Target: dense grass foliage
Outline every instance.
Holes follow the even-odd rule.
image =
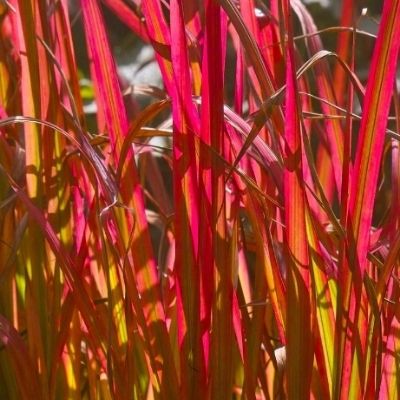
[[[0,394],[2,399],[295,399],[399,399],[400,375],[398,357],[400,349],[399,285],[400,215],[400,102],[395,82],[400,40],[400,0],[384,0],[376,36],[359,28],[369,13],[360,14],[355,0],[344,0],[340,24],[320,30],[301,0],[82,0],[75,2],[73,18],[67,0],[5,0],[0,2]],[[104,13],[111,13],[133,33],[136,43],[153,48],[163,85],[129,85],[121,78]],[[84,81],[76,55],[78,51],[90,62]],[[96,109],[95,121],[84,105],[89,100]],[[81,26],[82,36],[72,35],[72,27]],[[338,47],[324,48],[326,38]]]

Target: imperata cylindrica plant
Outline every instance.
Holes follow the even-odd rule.
[[[213,399],[399,399],[400,375],[398,357],[400,346],[399,294],[400,208],[400,109],[397,66],[400,41],[400,0],[373,2],[361,12],[357,1],[343,0],[335,12],[295,0],[0,0],[0,399],[117,399]]]

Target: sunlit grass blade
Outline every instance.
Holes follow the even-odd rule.
[[[316,309],[315,313],[321,342],[321,347],[323,351],[323,362],[326,372],[328,385],[327,391],[331,399],[333,394],[334,368],[334,340],[335,318],[334,311],[336,304],[336,299],[329,286],[327,270],[325,269],[324,260],[320,253],[318,238],[314,230],[309,210],[306,214],[306,225],[308,241],[310,251],[311,273],[313,283],[314,297],[314,305]],[[324,383],[321,376],[321,384]]]
[[[284,23],[289,40],[286,46],[286,85],[285,118],[286,122],[284,139],[285,145],[284,193],[285,205],[285,241],[287,256],[287,275],[286,279],[287,297],[287,321],[286,325],[287,339],[287,367],[286,374],[288,397],[293,398],[305,399],[310,396],[311,374],[313,362],[312,334],[311,330],[312,322],[312,315],[310,299],[310,272],[305,220],[305,195],[303,185],[301,162],[301,127],[299,115],[299,105],[296,92],[296,70],[294,54],[292,26],[289,17],[289,2],[285,1],[283,5]]]
[[[335,166],[333,170],[335,178],[337,190],[340,194],[341,188],[342,171],[341,168],[343,161],[343,134],[340,121],[334,118],[330,118],[323,121],[330,153],[330,158]],[[329,67],[327,59],[315,64],[315,73],[318,92],[320,97],[330,102],[335,103],[335,99]],[[295,1],[292,6],[299,17],[303,30],[304,34],[312,34],[317,31],[316,27],[310,15],[303,4],[299,1]],[[312,35],[306,40],[306,44],[310,58],[323,49],[322,41],[318,35]],[[321,102],[322,113],[329,115],[337,115],[336,109],[330,106],[326,102]]]
[[[149,42],[149,38],[146,30],[146,26],[140,16],[121,0],[103,0],[103,3],[113,11],[119,19],[123,22],[135,33],[145,42]]]
[[[226,208],[225,181],[225,166],[213,153],[207,159],[211,163],[202,167],[211,171],[205,184],[211,206],[209,218],[211,223],[211,239],[213,255],[213,276],[214,286],[213,290],[211,347],[210,352],[210,396],[213,398],[230,399],[232,391],[232,375],[233,337],[232,310],[233,292],[231,266],[228,261]],[[203,140],[210,145],[215,152],[222,155],[225,149],[223,107],[224,85],[224,67],[226,48],[226,16],[219,5],[214,0],[206,1],[205,42],[202,63],[202,74],[203,78],[201,119]]]
[[[205,355],[201,344],[200,321],[200,272],[198,268],[198,248],[199,212],[198,203],[199,195],[197,171],[198,162],[195,150],[194,132],[198,132],[199,126],[199,118],[192,99],[192,85],[190,73],[182,1],[175,0],[170,3],[171,31],[171,56],[173,68],[174,87],[170,94],[172,98],[173,131],[173,175],[175,215],[174,223],[175,229],[176,252],[174,269],[177,278],[178,336],[180,349],[181,397],[200,398],[205,394]]]
[[[400,44],[400,38],[398,34],[400,30],[400,7],[398,1],[386,0],[379,33],[374,51],[369,79],[367,84],[365,97],[362,107],[362,117],[356,153],[356,158],[350,199],[351,233],[356,240],[357,246],[357,262],[361,271],[365,271],[366,255],[368,248],[368,238],[371,225],[373,207],[379,171],[386,131],[387,119],[389,112],[392,93]]]
[[[352,49],[351,44],[352,35],[350,31],[344,31],[339,33],[337,41],[337,54],[343,61],[349,64],[352,56],[351,53],[354,49]],[[336,65],[333,74],[333,82],[335,90],[335,95],[339,106],[341,106],[346,92],[346,78],[345,71],[338,65]],[[340,25],[346,27],[353,26],[354,21],[355,7],[354,0],[344,0],[341,5],[341,14]]]
[[[397,63],[400,43],[400,2],[388,0],[384,3],[382,19],[372,59],[371,68],[364,101],[362,107],[362,119],[356,151],[356,155],[349,202],[349,218],[347,230],[350,256],[349,265],[353,280],[362,279],[367,267],[367,257],[372,217],[385,137],[385,133]],[[344,299],[349,298],[350,304],[344,304],[346,313],[351,304],[350,312],[350,323],[357,323],[359,333],[349,331],[351,346],[346,344],[345,355],[353,360],[353,368],[344,370],[341,385],[350,387],[350,393],[358,393],[363,385],[363,364],[366,340],[366,310],[359,308],[365,305],[365,296],[361,291],[359,283],[355,282],[352,289],[349,282],[343,283],[350,289],[349,296],[345,295]],[[359,335],[361,346],[355,346]],[[356,350],[357,355],[352,356]]]
[[[22,96],[22,113],[32,117],[43,118],[52,117],[49,108],[49,99],[50,89],[47,85],[49,81],[49,70],[44,49],[38,46],[36,35],[43,35],[41,15],[37,2],[25,1],[20,1],[15,5],[18,10],[18,16],[14,21],[15,36],[18,40],[18,48],[27,55],[20,58],[22,90],[26,95]],[[27,234],[36,240],[24,240],[21,247],[27,253],[26,264],[26,319],[31,327],[28,331],[28,342],[34,359],[38,364],[39,374],[41,381],[43,394],[46,394],[48,366],[46,360],[50,350],[50,338],[52,334],[47,326],[48,305],[47,300],[42,294],[46,286],[45,277],[45,267],[50,267],[47,261],[45,244],[37,225],[30,220]],[[37,125],[25,125],[24,129],[26,156],[25,162],[27,167],[26,180],[27,194],[38,207],[44,208],[43,197],[47,191],[44,184],[44,169],[48,173],[48,163],[46,167],[42,156],[46,145],[41,140],[45,129]],[[46,158],[49,164],[51,159]],[[39,64],[39,58],[43,60]]]

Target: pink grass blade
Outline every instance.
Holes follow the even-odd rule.
[[[287,276],[287,369],[286,373],[288,398],[308,399],[310,394],[311,376],[313,361],[311,322],[310,283],[309,258],[307,244],[305,218],[305,195],[303,185],[301,161],[301,128],[296,88],[297,88],[292,29],[290,18],[291,15],[289,1],[284,1],[283,10],[286,31],[288,35],[288,40],[286,50],[286,82],[285,147],[284,195],[285,205],[286,242],[288,255]]]
[[[38,46],[36,35],[43,36],[41,15],[38,3],[31,1],[19,1],[14,5],[18,11],[15,17],[15,35],[20,51],[27,55],[20,58],[21,68],[21,92],[25,94],[21,98],[22,106],[22,113],[28,116],[46,119],[50,115],[49,104],[49,67],[44,49]],[[46,286],[45,279],[44,266],[48,266],[46,259],[46,247],[37,225],[30,221],[28,231],[35,240],[25,240],[22,246],[28,254],[26,261],[27,281],[26,299],[27,307],[26,319],[32,329],[28,331],[28,342],[34,359],[38,364],[39,373],[41,380],[43,396],[47,396],[47,359],[51,332],[47,329],[48,307],[47,301],[42,294]],[[45,147],[42,142],[42,136],[45,128],[35,125],[26,126],[24,128],[24,136],[27,172],[26,173],[26,184],[28,196],[38,207],[43,207],[43,197],[46,193],[43,172],[45,167],[43,157],[43,151]]]
[[[201,53],[204,40],[204,33],[202,21],[202,15],[204,12],[204,8],[203,1],[198,1],[183,1],[183,10],[185,21],[185,26],[188,40],[189,58],[189,62],[191,71],[193,94],[196,95],[200,95],[202,84],[201,61]]]
[[[199,187],[201,191],[201,195],[199,201],[200,221],[198,238],[199,242],[199,254],[204,254],[199,260],[199,268],[201,268],[201,313],[200,317],[204,324],[205,328],[202,332],[202,341],[205,353],[206,373],[215,382],[210,366],[211,360],[214,364],[217,362],[210,352],[210,345],[211,337],[210,333],[212,316],[213,298],[215,285],[213,239],[215,232],[213,228],[213,211],[212,207],[213,196],[212,165],[213,156],[211,148],[212,135],[219,135],[219,132],[214,132],[213,122],[218,121],[215,115],[210,115],[213,111],[211,107],[212,98],[211,93],[213,89],[209,81],[216,78],[210,75],[210,60],[213,56],[209,51],[213,46],[210,34],[211,26],[209,21],[216,17],[210,14],[211,5],[209,1],[206,4],[206,32],[203,49],[202,73],[205,80],[202,86],[201,107],[201,119],[199,163]],[[220,36],[214,39],[220,43]],[[213,335],[214,341],[211,345],[215,346],[215,335]],[[218,63],[218,71],[222,66]],[[217,127],[217,129],[221,129],[221,126]],[[215,105],[219,107],[220,103]],[[215,386],[215,383],[210,383]]]
[[[246,305],[248,300],[257,302],[262,302],[259,306],[255,305],[252,309],[251,315],[246,315],[249,310],[246,308],[243,312],[242,319],[242,323],[246,340],[244,347],[244,369],[243,396],[249,399],[255,399],[257,383],[258,373],[260,367],[259,348],[261,347],[265,315],[265,306],[264,302],[267,297],[268,293],[267,281],[264,275],[271,274],[272,270],[270,264],[266,247],[261,234],[258,222],[262,215],[259,204],[251,198],[245,199],[245,202],[251,223],[255,228],[256,252],[255,275],[253,279],[249,276],[249,271],[239,271],[240,280],[244,294],[243,300]],[[272,282],[268,282],[270,286]]]
[[[251,62],[252,67],[253,67],[261,88],[261,92],[263,96],[263,100],[266,100],[274,91],[274,85],[271,79],[271,76],[267,69],[256,41],[252,34],[251,30],[246,25],[237,8],[232,0],[218,0],[228,16],[237,31],[241,41]]]
[[[271,1],[270,8],[270,15],[261,17],[259,22],[261,31],[260,42],[264,58],[273,76],[276,87],[281,87],[284,83],[285,70],[284,65],[283,49],[280,44],[279,35],[279,27],[277,23],[279,20],[277,8],[277,2]],[[266,46],[264,49],[262,43],[270,43],[270,46]]]
[[[120,88],[116,71],[116,66],[111,51],[106,33],[102,15],[96,1],[90,0],[81,0],[82,8],[82,12],[88,47],[93,58],[92,61],[94,72],[94,79],[100,102],[99,107],[104,115],[107,130],[110,137],[113,152],[115,153],[120,149],[122,141],[127,131],[128,125]]]
[[[335,90],[335,95],[339,106],[343,105],[343,99],[346,92],[346,75],[344,70],[337,64],[334,69],[333,78],[333,82]],[[346,63],[350,64],[351,57],[351,42],[352,36],[351,32],[339,32],[337,43],[337,55]],[[342,8],[341,13],[340,26],[347,27],[353,26],[355,9],[354,0],[344,0],[341,5]]]
[[[373,207],[379,171],[386,131],[387,119],[389,112],[392,93],[400,44],[400,2],[396,0],[385,0],[384,8],[378,36],[373,56],[372,63],[363,106],[362,117],[356,156],[350,201],[350,216],[352,233],[357,245],[357,256],[356,261],[363,274],[365,269],[366,255],[368,250],[369,232],[371,226]]]
[[[246,27],[248,28],[249,32],[256,43],[261,55],[260,34],[259,27],[256,20],[255,9],[255,5],[253,0],[242,0],[239,3],[241,17]],[[254,97],[263,98],[263,93],[262,88],[260,82],[256,79],[257,75],[254,70],[252,63],[247,63],[246,67],[245,72],[249,78],[250,83],[249,85],[249,89],[253,89],[254,95],[250,91],[249,95],[251,96],[250,98]],[[254,103],[252,100],[249,105],[249,113],[254,111],[253,107]],[[266,69],[270,76],[272,75],[269,70],[268,65],[264,63],[264,68]]]
[[[324,120],[324,124],[332,162],[335,167],[333,170],[335,178],[338,193],[341,193],[342,166],[343,160],[343,134],[340,121],[334,118]],[[331,81],[329,66],[326,59],[315,65],[315,74],[319,96],[335,105],[335,98]],[[316,33],[317,29],[311,16],[305,7],[300,1],[297,0],[291,3],[300,20],[304,34],[311,34]],[[306,42],[310,57],[317,53],[323,49],[322,41],[318,35],[312,35]],[[329,115],[338,115],[336,109],[330,106],[326,102],[321,102],[322,113]]]
[[[76,73],[77,69],[76,61],[73,49],[73,44],[71,26],[69,19],[68,6],[65,2],[61,2],[55,13],[55,26],[53,35],[59,35],[65,39],[56,42],[53,61],[56,72],[57,82],[60,87],[60,95],[62,104],[71,111],[75,118],[78,126],[82,125],[83,117],[83,106],[80,91],[78,77]],[[58,64],[60,68],[57,68],[57,62]]]
[[[203,165],[207,168],[211,168],[211,174],[205,183],[212,186],[205,189],[211,189],[211,213],[210,217],[213,255],[213,265],[214,287],[212,313],[212,325],[210,367],[210,398],[230,399],[232,391],[232,358],[233,336],[232,313],[233,291],[231,269],[228,259],[225,184],[224,177],[225,165],[212,153],[210,159],[211,165]],[[202,136],[205,143],[210,143],[212,151],[222,155],[225,147],[224,143],[223,108],[224,84],[224,67],[226,47],[226,16],[215,0],[208,0],[206,4],[205,19],[205,43],[203,51],[203,64],[202,73],[203,77],[202,96]]]
[[[255,158],[259,163],[265,167],[266,171],[273,179],[275,184],[280,191],[282,189],[283,167],[281,159],[259,135],[254,136],[255,131],[253,131],[248,122],[244,120],[236,113],[231,110],[227,107],[224,108],[225,119],[232,127],[239,132],[242,138],[237,138],[238,135],[231,137],[233,152],[237,154],[233,166],[238,163],[246,151],[250,156]],[[251,145],[259,152],[262,157],[258,159],[251,150]]]
[[[356,158],[349,202],[349,216],[348,231],[350,247],[349,267],[353,272],[353,279],[362,279],[366,269],[368,248],[374,202],[386,131],[387,119],[390,107],[390,102],[396,70],[400,41],[400,1],[387,0],[384,4],[383,13],[377,40],[373,55],[369,78],[366,89],[361,124],[356,152]],[[351,291],[350,301],[354,302],[351,310],[350,321],[357,323],[361,341],[361,348],[354,357],[353,369],[343,369],[341,387],[350,387],[350,393],[358,393],[363,385],[361,367],[358,362],[362,363],[363,357],[360,351],[365,351],[366,331],[366,312],[359,309],[361,300],[365,297],[356,286]],[[353,331],[351,347],[348,341],[345,347],[345,364],[348,364],[355,349],[355,342],[357,335]]]
[[[171,59],[171,34],[168,26],[165,20],[162,8],[159,0],[151,0],[142,2],[142,8],[145,18],[146,25],[150,39],[156,53],[156,57],[163,79],[166,90],[170,97],[173,97],[174,90],[174,80]]]
[[[121,0],[101,0],[119,19],[135,33],[137,34],[142,41],[146,43],[149,39],[144,22],[141,19],[135,12]]]
[[[218,0],[224,9],[237,32],[244,49],[248,61],[247,70],[251,81],[253,85],[257,90],[263,101],[269,104],[268,99],[275,91],[276,85],[273,80],[273,76],[267,65],[264,61],[262,54],[257,43],[258,32],[252,32],[246,24],[235,4],[230,0]],[[274,130],[269,133],[282,131],[284,125],[282,111],[280,107],[263,107],[261,113],[266,115],[271,118]],[[255,134],[259,132],[263,124],[258,124],[256,119],[253,129]],[[235,161],[234,166],[237,166],[237,161]],[[243,149],[241,155],[246,151]],[[251,107],[252,102],[248,105]],[[276,105],[277,103],[272,104]]]
[[[192,100],[192,90],[182,1],[174,0],[170,2],[171,56],[173,68],[174,87],[171,88],[173,123],[173,168],[175,216],[175,233],[176,247],[180,249],[175,254],[175,273],[177,277],[178,337],[180,349],[181,379],[181,397],[188,398],[202,398],[206,387],[205,374],[205,356],[201,343],[200,320],[200,287],[199,283],[200,273],[198,266],[198,236],[199,224],[197,166],[198,162],[195,151],[195,144],[193,132],[198,132],[199,126],[199,119]]]
[[[336,315],[335,358],[335,362],[336,370],[334,376],[334,385],[333,392],[336,397],[341,390],[338,384],[342,372],[343,362],[345,355],[343,350],[344,342],[344,337],[347,327],[346,312],[346,307],[341,307],[340,304],[347,301],[348,291],[348,283],[350,279],[350,270],[348,262],[348,242],[345,235],[339,244],[338,271],[338,277],[339,289],[336,310]],[[354,97],[354,89],[352,85],[349,85],[348,92],[348,99],[346,121],[343,148],[342,188],[340,196],[340,202],[341,206],[340,215],[340,220],[341,226],[345,227],[348,225],[349,201],[351,178],[350,174],[352,163],[351,155],[353,126],[352,122],[351,113],[353,109]],[[354,54],[350,66],[351,70],[354,70]]]

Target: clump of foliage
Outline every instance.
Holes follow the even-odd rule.
[[[340,26],[320,31],[300,0],[168,0],[80,0],[79,4],[96,107],[96,127],[88,129],[77,68],[71,26],[67,0],[5,0],[0,3],[0,334],[0,399],[276,399],[399,398],[399,286],[400,212],[399,99],[395,83],[400,37],[400,0],[384,0],[377,36],[359,30],[355,0],[344,0]],[[107,7],[145,44],[153,47],[164,87],[134,87],[123,91],[109,41],[103,13]],[[359,79],[356,50],[368,43],[372,51],[367,80]],[[150,104],[132,107],[137,92],[150,96]],[[337,52],[323,48],[325,34],[337,41]]]

